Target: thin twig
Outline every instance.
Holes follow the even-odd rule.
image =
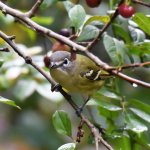
[[[0,48],[0,52],[10,52],[8,48],[6,47],[4,48]]]
[[[129,83],[143,86],[144,87],[150,88],[150,83],[147,83],[134,78],[128,76],[122,73],[117,71],[118,70],[112,70],[112,73],[119,76],[121,78],[128,81]]]
[[[32,18],[38,10],[40,6],[44,0],[37,0],[37,1],[29,11],[25,13],[27,17]]]
[[[143,2],[139,0],[132,0],[133,3],[135,3],[148,7],[150,7],[150,4]]]
[[[117,67],[113,67],[108,69],[109,70],[118,70],[119,72],[123,70],[124,69],[126,69],[138,67],[143,67],[149,65],[150,65],[150,61],[146,61],[148,62],[139,63],[129,64]]]
[[[77,44],[81,45],[86,46],[91,42],[89,41],[85,41],[83,42],[77,42]]]
[[[90,128],[93,135],[96,139],[96,141],[94,141],[99,143],[100,142],[109,150],[113,150],[113,149],[102,137],[99,132],[97,128],[95,128],[93,124],[86,118],[85,117],[82,113],[80,116],[83,121],[84,119],[84,121],[89,128]]]

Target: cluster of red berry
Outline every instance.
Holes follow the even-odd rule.
[[[120,15],[125,18],[129,18],[135,13],[135,9],[131,6],[127,5],[129,4],[123,3],[119,6],[118,10]],[[87,5],[92,8],[97,7],[99,6],[102,0],[86,0]]]

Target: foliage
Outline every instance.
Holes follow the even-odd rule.
[[[33,114],[34,107],[40,109],[35,112],[41,115],[39,119],[36,115],[35,119],[43,130],[40,130],[39,135],[37,136],[33,134],[32,138],[35,136],[40,142],[36,146],[47,149],[51,147],[48,143],[50,139],[54,149],[58,148],[58,150],[74,150],[78,144],[74,140],[74,136],[71,131],[75,128],[78,121],[72,118],[72,113],[68,111],[68,107],[60,93],[56,92],[52,93],[50,89],[50,85],[45,78],[32,68],[25,63],[24,60],[14,53],[12,49],[9,47],[11,52],[5,53],[0,51],[0,102],[19,108],[21,107],[24,114],[21,116],[13,114],[17,124],[13,126],[15,131],[18,126],[16,125],[22,125],[16,120],[27,119],[25,123],[26,127],[31,127],[32,123],[37,125],[27,114]],[[103,127],[105,132],[104,137],[112,146],[116,150],[122,149],[135,150],[150,149],[150,116],[149,89],[139,86],[135,84],[131,85],[126,83],[120,79],[113,77],[107,80],[103,88],[96,92],[90,100],[87,105],[91,107],[94,111],[89,112],[94,114],[93,122],[99,127]],[[139,11],[138,9],[133,17],[126,19],[119,15],[111,24],[111,31],[107,30],[102,36],[101,43],[96,45],[96,56],[100,53],[100,57],[104,60],[109,61],[109,63],[118,68],[123,65],[133,63],[141,63],[146,61],[150,61],[150,30],[149,26],[150,22],[150,11],[148,7],[148,16],[144,11],[146,10]],[[67,26],[74,28],[74,33],[77,38],[74,39],[75,42],[83,43],[90,42],[98,37],[99,33],[110,20],[111,15],[110,11],[114,11],[120,0],[102,2],[109,12],[102,16],[99,12],[101,5],[95,9],[94,16],[89,13],[93,8],[88,9],[84,2],[74,3],[68,0],[45,0],[42,4],[38,16],[32,18],[32,20],[43,26],[49,27],[53,29],[57,32],[60,29]],[[1,24],[0,27],[6,32],[16,34],[16,41],[20,43],[24,43],[30,47],[30,49],[22,44],[17,45],[23,52],[31,56],[36,63],[42,68],[48,71],[44,66],[43,61],[43,55],[45,47],[42,49],[44,41],[49,47],[51,47],[48,40],[47,44],[44,37],[18,23],[14,23],[14,18],[8,16],[4,16],[1,12],[0,17]],[[49,132],[48,127],[41,123],[44,119],[48,120],[49,113],[50,115],[51,113],[53,125],[57,132],[64,135],[67,135],[71,139],[62,141],[56,133],[53,133],[53,128],[51,128],[54,140],[50,134],[43,136],[46,142],[40,141],[39,136],[45,132]],[[150,82],[150,70],[148,65],[142,68],[132,69],[125,71],[125,73],[145,81]],[[16,5],[19,9],[20,5],[16,0],[8,2],[13,6]],[[29,138],[32,131],[27,135],[22,130],[18,128],[26,138]],[[0,38],[0,46],[4,48],[5,42]],[[59,23],[61,14],[63,17],[62,22],[65,22],[65,26],[61,23]],[[14,108],[10,108],[9,112],[14,112]],[[31,7],[29,2],[25,2],[26,5]],[[87,137],[90,136],[86,128],[86,133]],[[56,109],[65,109],[66,111],[59,110],[55,112]],[[43,99],[50,100],[47,102],[43,101]],[[10,128],[8,136],[12,132]],[[51,105],[49,110],[48,102]],[[74,99],[79,99],[76,95]],[[65,142],[67,141],[67,144],[61,145]],[[84,145],[87,145],[87,141],[85,141]],[[33,109],[31,112],[27,109]],[[48,146],[42,146],[43,143]],[[79,102],[80,106],[83,102]],[[61,104],[65,102],[65,106]],[[57,141],[55,146],[54,141]],[[105,59],[105,54],[107,55]],[[8,100],[10,99],[15,101]]]

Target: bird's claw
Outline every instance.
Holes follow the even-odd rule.
[[[59,91],[60,87],[61,89],[61,85],[59,84],[55,84],[57,85],[53,85],[51,88],[51,89],[52,92],[57,91],[55,92]]]

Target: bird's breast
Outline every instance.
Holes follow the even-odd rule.
[[[69,92],[71,93],[75,93],[86,94],[90,95],[92,94],[96,91],[103,85],[104,81],[100,80],[101,81],[94,81],[86,79],[81,77],[81,75],[77,73],[71,74],[69,74],[60,70],[61,69],[52,69],[50,72],[51,75],[53,79]]]

